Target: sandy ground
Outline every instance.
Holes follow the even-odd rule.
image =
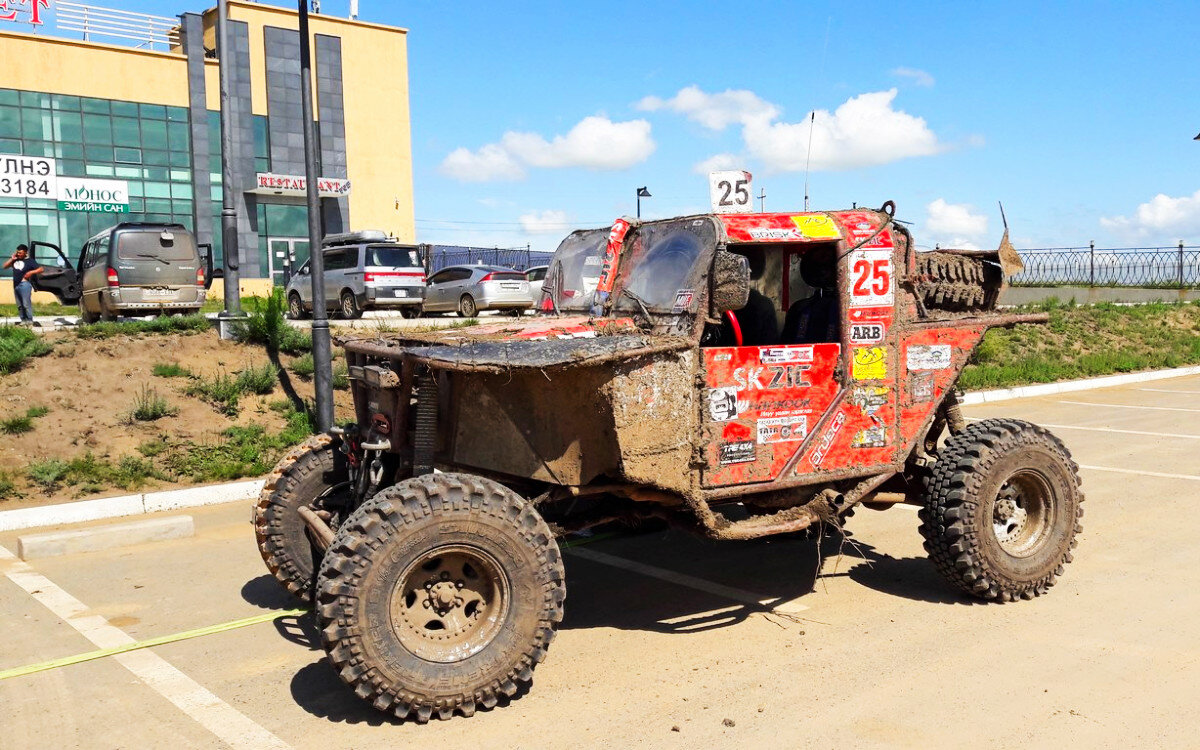
[[[1200,377],[1136,386],[971,407],[968,417],[1016,416],[1051,426],[1081,463],[1087,509],[1077,558],[1045,598],[1007,605],[980,604],[956,595],[924,557],[912,508],[858,512],[848,525],[852,541],[839,556],[806,540],[715,543],[672,531],[600,541],[565,552],[568,594],[565,622],[530,690],[512,702],[474,717],[424,725],[394,722],[353,696],[328,666],[309,618],[296,616],[149,649],[154,668],[118,656],[0,681],[0,736],[4,747],[264,747],[272,737],[279,747],[663,748],[1196,747],[1195,711],[1200,695],[1200,555],[1191,518],[1200,492],[1196,414]],[[196,510],[196,538],[35,562],[30,570],[0,559],[0,671],[91,650],[108,628],[139,641],[295,606],[263,570],[243,503]],[[15,551],[16,533],[0,534],[0,546]]]

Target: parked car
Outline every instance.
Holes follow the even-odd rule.
[[[46,271],[33,278],[34,289],[52,293],[64,304],[79,304],[82,323],[114,319],[119,315],[150,315],[170,313],[195,313],[200,310],[213,278],[211,249],[208,245],[198,246],[193,236],[183,225],[156,223],[120,223],[93,236],[85,242],[75,263],[71,264],[60,248],[52,243],[33,241],[29,243],[33,257],[46,267]]]
[[[474,317],[482,310],[505,310],[518,314],[533,306],[529,291],[529,284],[523,273],[510,268],[481,265],[448,266],[429,277],[423,309],[427,312],[435,313],[456,311],[461,317]]]
[[[326,236],[322,244],[326,305],[329,310],[338,310],[344,318],[360,318],[366,309],[397,308],[405,318],[414,318],[419,315],[425,292],[425,275],[423,252],[418,246],[400,244],[390,240],[386,234],[377,229]],[[310,261],[305,261],[285,286],[290,317],[299,319],[310,315],[313,308]]]
[[[531,299],[536,306],[541,300],[543,288],[543,284],[548,272],[549,265],[542,265],[529,268],[524,271],[525,278],[529,282]]]

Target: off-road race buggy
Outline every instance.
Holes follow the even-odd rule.
[[[492,707],[530,681],[563,616],[566,582],[557,538],[600,524],[657,517],[720,540],[747,540],[835,523],[858,503],[879,510],[897,503],[918,504],[926,548],[936,568],[961,592],[1004,602],[1043,594],[1070,563],[1082,509],[1077,467],[1060,441],[1037,425],[1012,419],[964,420],[954,382],[988,328],[1045,321],[1045,316],[994,312],[1005,279],[1021,262],[1005,238],[998,251],[917,251],[889,202],[880,210],[694,216],[656,221],[617,220],[610,228],[573,232],[552,258],[539,316],[529,320],[344,340],[356,412],[355,422],[294,448],[270,474],[255,512],[256,539],[269,569],[290,592],[312,603],[326,652],[343,680],[378,709],[422,721]]]

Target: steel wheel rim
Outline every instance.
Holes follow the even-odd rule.
[[[1003,551],[1014,557],[1026,557],[1035,553],[1049,533],[1053,525],[1055,508],[1053,491],[1048,481],[1041,473],[1030,470],[1022,470],[1010,476],[1001,487],[993,503],[991,516],[992,530],[997,542]]]
[[[413,655],[431,662],[451,663],[463,660],[487,647],[499,633],[507,617],[511,599],[509,582],[498,562],[488,552],[470,545],[444,545],[426,552],[408,566],[395,585],[390,604],[392,629],[401,644]]]

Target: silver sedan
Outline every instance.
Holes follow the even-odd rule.
[[[519,314],[533,305],[529,290],[529,284],[523,273],[510,268],[480,265],[448,266],[429,277],[423,308],[426,313],[456,312],[463,317],[474,317],[482,310],[504,310]]]

